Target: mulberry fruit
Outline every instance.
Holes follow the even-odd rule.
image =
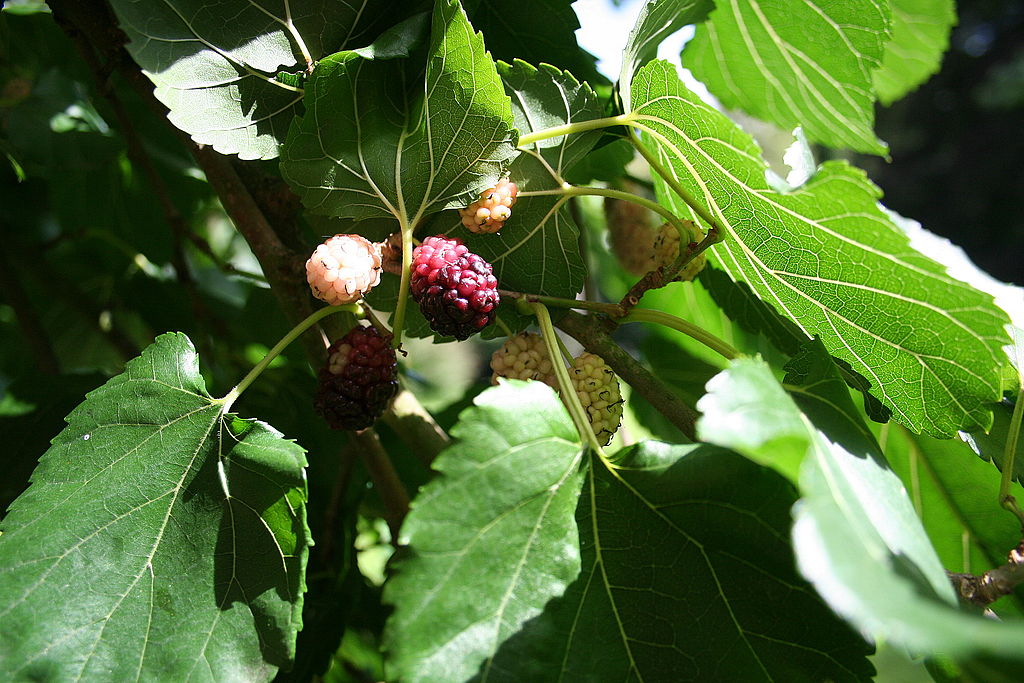
[[[490,365],[493,372],[491,384],[497,384],[498,377],[524,380],[537,380],[557,389],[557,382],[552,364],[542,337],[537,334],[524,332],[509,338],[502,347],[492,354]]]
[[[439,334],[464,340],[493,322],[500,299],[491,265],[479,256],[472,253],[458,239],[435,236],[426,238],[413,252],[411,279],[411,294],[433,330]]]
[[[610,443],[620,424],[623,410],[623,403],[617,378],[601,357],[585,352],[574,360],[569,372],[570,378],[581,403],[586,411],[590,423],[599,443],[604,446]]]
[[[357,326],[329,347],[327,365],[320,370],[318,388],[314,401],[315,410],[335,429],[359,430],[370,426],[384,411],[398,390],[396,354],[390,343],[391,335],[382,335],[376,328]]]
[[[474,202],[464,209],[459,210],[463,225],[473,233],[494,233],[499,231],[511,215],[511,208],[515,203],[519,188],[506,177],[502,179],[493,187],[486,190],[480,195],[480,199]]]
[[[652,246],[655,238],[656,230],[652,212],[637,204],[623,200],[607,198],[604,202],[611,249],[624,270],[633,275],[643,275],[651,270],[652,254]]]
[[[317,247],[306,263],[307,280],[314,295],[330,305],[340,305],[353,302],[361,298],[379,283],[382,267],[381,247],[358,235],[340,234],[332,237]]]
[[[678,256],[680,240],[678,230],[669,223],[665,223],[660,228],[654,240],[650,270],[660,267],[669,267]],[[692,281],[705,267],[707,260],[706,252],[702,252],[683,267],[674,281]],[[703,237],[703,232],[690,221],[684,221],[690,228],[693,234]]]

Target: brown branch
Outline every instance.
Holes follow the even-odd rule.
[[[210,183],[236,227],[249,244],[286,316],[294,325],[313,311],[311,296],[305,283],[303,264],[306,256],[283,243],[255,198],[254,193],[264,199],[264,193],[254,192],[240,177],[232,161],[207,147],[197,145],[167,120],[167,109],[154,97],[152,85],[124,49],[126,38],[105,3],[94,0],[53,0],[50,5],[56,21],[74,41],[101,84],[105,84],[114,71],[126,79],[147,105],[171,127],[188,147]],[[325,356],[325,349],[318,332],[314,329],[303,335],[303,344],[314,365],[320,364]],[[251,183],[258,173],[241,162],[236,162]],[[289,203],[278,198],[279,204],[283,206]],[[280,192],[280,187],[275,187],[274,192]]]
[[[695,424],[699,414],[641,364],[633,358],[611,337],[609,332],[614,329],[614,324],[606,318],[592,315],[582,315],[569,310],[556,325],[576,339],[589,351],[602,357],[615,372],[680,430],[690,441],[696,441]]]
[[[396,397],[389,410],[384,413],[382,419],[420,460],[428,469],[439,453],[452,443],[450,438],[410,391],[402,389]]]
[[[397,546],[400,528],[409,508],[409,497],[386,451],[383,447],[377,434],[371,427],[354,433],[353,438],[363,463],[367,470],[378,494],[384,504],[386,512],[386,520],[392,533],[392,543]]]
[[[946,572],[961,601],[977,606],[984,607],[1007,595],[1012,594],[1017,586],[1024,583],[1024,540],[1008,554],[1008,562],[981,575]]]
[[[673,281],[685,266],[710,247],[719,241],[720,235],[716,229],[712,228],[700,243],[691,242],[685,251],[681,252],[672,264],[658,268],[649,272],[633,285],[620,302],[622,309],[627,312],[637,304],[647,291],[660,288]]]

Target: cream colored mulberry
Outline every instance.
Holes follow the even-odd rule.
[[[494,186],[481,193],[480,198],[459,212],[463,225],[473,233],[494,233],[499,231],[511,215],[511,208],[515,203],[518,190],[517,185],[505,177]]]
[[[569,372],[570,378],[578,397],[586,412],[593,431],[602,446],[610,443],[621,422],[623,407],[623,403],[617,377],[600,356],[585,352],[574,360]]]
[[[491,383],[496,385],[498,377],[523,380],[534,380],[543,382],[557,389],[557,382],[552,364],[542,337],[538,334],[523,332],[507,339],[503,346],[492,354],[490,365],[493,372]]]
[[[331,305],[340,305],[353,302],[361,298],[379,283],[382,269],[381,245],[373,243],[359,235],[341,234],[332,237],[317,247],[306,263],[307,281],[316,297]]]
[[[669,223],[664,223],[659,229],[655,237],[652,252],[652,258],[649,271],[659,267],[669,267],[678,258],[680,241],[678,230]],[[685,265],[674,280],[678,281],[691,281],[705,268],[707,260],[706,252],[702,252],[695,258]],[[694,235],[703,238],[703,233],[692,221],[684,221],[692,231]]]

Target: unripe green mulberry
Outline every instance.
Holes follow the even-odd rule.
[[[590,423],[599,443],[604,446],[610,443],[621,422],[623,407],[623,403],[617,378],[600,356],[585,352],[574,360],[569,372],[570,378],[581,403],[586,411]]]
[[[542,337],[538,334],[523,332],[507,339],[503,346],[492,354],[490,365],[493,372],[491,384],[497,384],[497,378],[502,377],[523,380],[537,380],[557,389],[557,382],[552,364]]]
[[[678,230],[669,223],[664,223],[659,229],[654,240],[650,270],[660,267],[669,267],[678,256],[680,240]],[[703,270],[707,261],[706,252],[702,252],[695,258],[686,264],[675,279],[677,281],[692,281]],[[684,221],[694,234],[703,238],[703,233],[692,221]]]

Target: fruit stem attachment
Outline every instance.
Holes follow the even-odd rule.
[[[601,196],[631,202],[658,214],[673,226],[679,234],[680,242],[686,244],[701,239],[702,235],[694,229],[689,228],[686,221],[682,220],[670,211],[656,202],[635,194],[616,189],[574,185],[564,182],[560,187],[552,190],[524,191],[518,193],[518,197],[553,195],[574,196]]]
[[[597,302],[585,300],[570,299],[498,289],[500,297],[517,300],[522,300],[530,304],[537,303],[560,308],[571,308],[583,310],[589,310],[605,314],[614,317],[620,317],[626,313],[618,304]]]
[[[629,140],[649,165],[666,183],[708,226],[708,237],[714,236],[712,243],[721,239],[724,233],[720,224],[702,204],[680,184],[673,174],[660,161],[641,141],[635,131],[629,136]],[[626,122],[637,130],[641,130],[654,134],[651,130],[633,121]]]
[[[563,401],[582,439],[602,458],[606,457],[601,446],[597,440],[586,414],[573,386],[564,363],[558,362],[552,362],[553,367]],[[537,320],[548,351],[549,357],[553,359],[560,353],[559,346],[560,342],[554,329],[548,309],[541,303],[531,301],[530,306]]]
[[[626,125],[630,122],[625,114],[616,116],[571,123],[540,130],[529,133],[520,137],[517,146],[521,148],[543,140],[561,136],[609,127]]]
[[[326,306],[316,310],[292,328],[274,347],[270,349],[261,361],[233,388],[223,397],[213,401],[222,404],[222,413],[227,413],[238,398],[260,375],[281,352],[293,341],[309,328],[325,317],[342,312],[346,312],[361,316],[363,312],[362,306],[356,303],[334,306]]]
[[[634,309],[626,316],[618,320],[619,323],[638,322],[647,322],[660,324],[680,332],[692,338],[718,353],[728,360],[732,360],[740,356],[740,352],[727,343],[703,329],[687,321],[667,313],[650,309]]]
[[[392,320],[393,336],[392,347],[400,349],[404,327],[404,319],[409,297],[413,246],[413,227],[404,223],[401,227],[402,247],[401,253],[402,265],[400,284],[395,312]]]
[[[1013,495],[1009,493],[1014,471],[1014,463],[1024,410],[1024,386],[1022,386],[1017,395],[1015,407],[1013,411],[1004,449],[1004,454],[999,492],[999,501],[1002,506],[1016,515],[1024,531],[1024,514]]]

